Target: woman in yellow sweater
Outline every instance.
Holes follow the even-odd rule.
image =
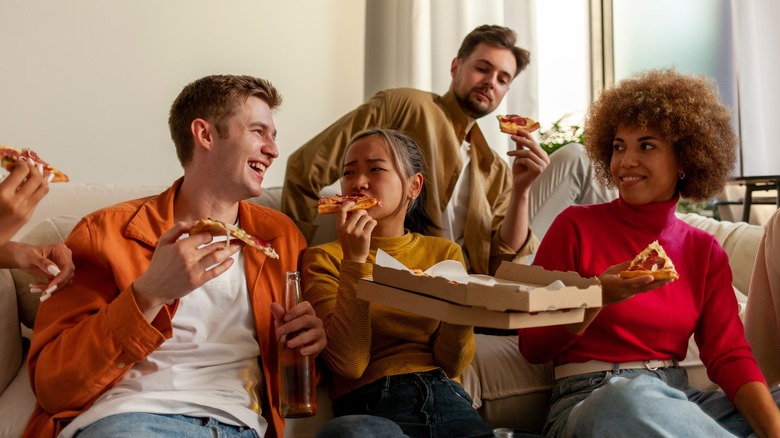
[[[425,269],[445,259],[463,261],[460,246],[448,240],[424,235],[433,225],[425,212],[424,162],[420,149],[414,141],[398,131],[379,129],[361,131],[353,137],[345,153],[341,185],[342,194],[371,195],[382,201],[382,205],[369,210],[347,211],[354,203],[349,202],[341,207],[337,219],[338,241],[307,249],[303,259],[303,297],[313,305],[318,316],[325,322],[328,344],[322,355],[331,372],[331,397],[336,418],[327,424],[318,436],[402,436],[402,432],[411,437],[448,436],[492,436],[492,427],[484,422],[472,406],[471,398],[456,380],[471,362],[475,349],[473,327],[454,325],[404,312],[356,298],[358,279],[371,276],[376,250],[380,248],[407,266]]]

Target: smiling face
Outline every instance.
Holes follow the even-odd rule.
[[[221,176],[216,180],[229,187],[230,191],[237,190],[240,199],[259,196],[262,192],[261,186],[267,169],[278,155],[278,150],[275,142],[276,130],[271,111],[267,103],[256,97],[249,97],[244,104],[238,106],[235,112],[226,122],[228,130],[225,139],[215,134],[212,148],[214,155],[211,159],[219,168]]]
[[[376,136],[361,137],[352,143],[346,151],[341,182],[341,189],[343,194],[372,196],[382,201],[382,205],[367,210],[368,214],[379,222],[373,235],[399,235],[403,233],[404,220],[409,199],[419,193],[419,189],[416,185],[414,177],[407,178],[404,185],[404,178],[393,159],[383,138]]]
[[[621,124],[618,128],[613,141],[613,150],[610,166],[611,175],[623,199],[630,204],[639,205],[670,200],[675,196],[677,184],[681,170],[673,144],[668,140],[662,137],[654,129],[646,129],[633,126],[629,127]]]
[[[464,60],[456,58],[452,62],[451,71],[452,79],[450,90],[454,95],[463,111],[472,118],[477,119],[488,114],[497,108],[508,90],[515,75],[517,64],[514,54],[508,49],[495,47],[486,43],[480,43],[470,55]]]

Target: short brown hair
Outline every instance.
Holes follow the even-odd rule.
[[[614,138],[619,125],[653,129],[672,143],[685,177],[678,182],[677,190],[681,197],[697,200],[709,199],[720,191],[729,177],[734,165],[738,141],[731,125],[730,110],[719,100],[716,85],[704,76],[692,76],[679,73],[673,69],[649,70],[620,82],[617,86],[603,91],[596,101],[589,107],[585,122],[585,146],[598,178],[609,187],[614,187],[610,172]]]
[[[480,43],[485,43],[493,46],[510,50],[513,54],[516,60],[516,68],[515,77],[530,64],[530,52],[516,46],[517,35],[513,30],[506,27],[495,25],[481,25],[469,33],[464,39],[456,57],[462,61],[469,57]]]
[[[194,119],[201,118],[215,125],[218,134],[222,139],[228,136],[227,119],[234,114],[239,105],[243,104],[250,97],[254,96],[264,101],[272,110],[279,107],[282,101],[281,95],[269,81],[260,78],[244,75],[212,75],[198,79],[184,87],[171,106],[168,123],[172,139],[175,145],[178,159],[183,166],[189,163],[192,158],[193,148],[193,139],[191,131],[191,124]]]

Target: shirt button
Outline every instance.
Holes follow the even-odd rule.
[[[119,369],[123,369],[125,367],[125,363],[119,363],[118,365],[117,363],[117,368]]]

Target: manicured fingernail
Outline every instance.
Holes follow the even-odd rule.
[[[30,290],[31,293],[37,294],[42,292],[43,291],[41,288],[30,286],[29,290]]]
[[[52,275],[55,276],[61,273],[61,270],[55,265],[50,265],[47,267],[47,271]]]
[[[53,173],[50,173],[47,178],[47,182],[50,183],[51,183],[55,176]]]
[[[53,285],[44,291],[44,294],[48,294],[49,295],[53,293],[53,292],[57,290],[58,286],[59,285]]]
[[[40,174],[43,175],[43,165],[39,163],[37,165],[37,169]]]
[[[49,299],[52,296],[49,294],[42,294],[40,298],[40,302],[43,302]]]

